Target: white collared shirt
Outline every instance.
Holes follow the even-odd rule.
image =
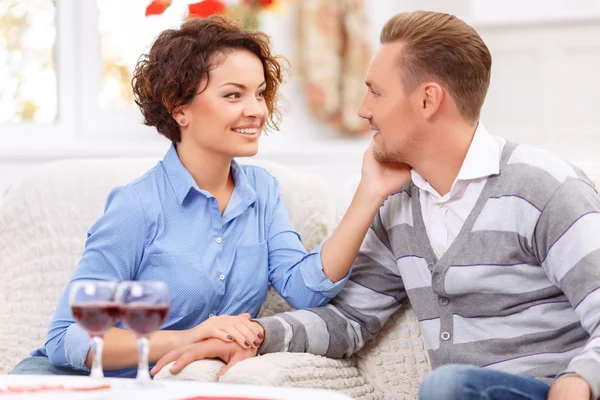
[[[488,177],[499,173],[500,157],[505,143],[504,139],[490,135],[483,125],[479,123],[462,166],[449,192],[442,197],[415,169],[411,171],[412,181],[419,189],[421,209],[426,230],[432,247],[438,259],[442,257],[457,236],[480,195],[487,181]]]

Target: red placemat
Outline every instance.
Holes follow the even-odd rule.
[[[11,385],[4,389],[0,389],[0,395],[6,394],[7,395],[11,395],[17,393],[34,393],[48,391],[92,391],[97,390],[110,389],[111,386],[108,384],[96,384],[81,386],[71,386],[59,384],[55,385],[42,384],[40,385]]]

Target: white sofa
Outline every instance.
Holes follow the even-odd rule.
[[[6,373],[31,350],[42,345],[56,304],[82,253],[87,230],[102,213],[106,197],[112,187],[125,184],[153,166],[157,160],[145,159],[105,159],[101,160],[68,160],[45,165],[29,176],[17,187],[10,190],[0,208],[0,271],[4,272],[0,285],[0,373]],[[410,307],[407,303],[402,309],[392,316],[379,335],[355,356],[344,360],[334,360],[307,354],[270,354],[240,362],[221,378],[223,382],[322,388],[340,391],[354,398],[369,399],[416,399],[419,384],[430,368],[418,323]],[[294,226],[300,233],[306,248],[313,248],[329,234],[335,222],[334,200],[325,182],[320,177],[295,173],[275,163],[253,161],[268,170],[279,180],[283,198]],[[174,378],[165,370],[157,379],[190,379],[214,381],[218,370],[224,365],[219,361],[207,360],[193,363]],[[260,314],[267,315],[290,309],[288,305],[271,290]],[[600,185],[600,175],[591,177]]]
[[[32,350],[44,344],[48,326],[59,298],[81,255],[88,228],[102,214],[107,194],[113,186],[123,185],[137,177],[156,163],[153,159],[99,159],[93,160],[69,160],[43,165],[18,186],[9,191],[0,207],[0,270],[3,274],[0,284],[0,373],[6,373]],[[272,354],[243,361],[230,370],[221,380],[227,382],[324,388],[340,391],[355,398],[370,399],[414,399],[420,382],[429,369],[429,363],[417,321],[409,306],[394,315],[377,338],[358,354],[346,360],[334,360],[307,354]],[[306,249],[313,248],[329,234],[335,222],[334,199],[326,183],[320,177],[295,173],[275,163],[252,161],[267,169],[279,180],[283,198],[294,226],[301,235]],[[194,362],[175,379],[197,379],[214,381],[218,370],[223,364],[218,361]],[[272,290],[261,313],[270,314],[290,309]],[[174,379],[166,373],[157,378]]]

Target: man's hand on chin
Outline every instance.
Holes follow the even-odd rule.
[[[211,338],[192,344],[180,347],[168,353],[158,360],[155,366],[150,372],[153,377],[168,364],[175,361],[169,372],[173,374],[177,374],[186,366],[195,361],[205,359],[220,359],[228,365],[222,368],[218,375],[218,379],[230,368],[238,362],[248,358],[256,356],[258,350],[254,348],[247,349],[243,348],[235,342],[225,342],[219,339]]]
[[[573,375],[571,376],[565,376],[560,378],[552,385],[548,396],[548,400],[589,400],[591,397],[591,389],[585,380],[579,376]]]

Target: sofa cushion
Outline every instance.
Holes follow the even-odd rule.
[[[222,376],[219,382],[228,383],[307,388],[314,388],[338,391],[354,398],[368,400],[380,399],[373,387],[366,382],[359,372],[352,359],[336,360],[310,354],[288,353],[275,353],[246,359],[236,364]],[[177,375],[172,375],[168,370],[171,364],[167,365],[154,379],[209,381],[215,381],[218,370],[224,365],[221,361],[207,360],[192,362]]]
[[[179,373],[175,375],[171,374],[169,370],[175,362],[166,365],[154,378],[156,380],[184,380],[204,382],[217,382],[217,374],[226,364],[219,360],[199,360],[188,365]]]
[[[357,366],[360,372],[373,387],[379,388],[387,393],[391,390],[394,394],[394,399],[401,400],[410,400],[418,398],[418,393],[421,382],[430,370],[430,362],[427,351],[424,346],[423,336],[417,319],[407,299],[401,308],[390,317],[375,339],[369,342],[354,356],[357,362]]]
[[[596,174],[593,174],[589,175],[589,176],[592,181],[596,186],[597,190],[600,190],[600,173]]]

